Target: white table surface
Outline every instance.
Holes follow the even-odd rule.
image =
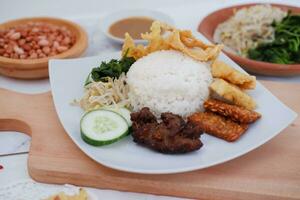
[[[111,44],[103,37],[96,38],[99,30],[97,27],[97,19],[101,24],[101,17],[108,13],[116,10],[137,8],[156,9],[170,15],[174,20],[177,27],[196,30],[198,24],[204,16],[217,9],[235,4],[250,2],[260,2],[258,1],[228,0],[153,0],[149,1],[145,0],[111,0],[107,1],[103,0],[88,0],[80,1],[62,0],[58,1],[42,0],[26,0],[22,1],[18,0],[0,0],[0,23],[10,19],[33,16],[52,16],[65,18],[73,20],[79,23],[88,30],[96,29],[92,31],[88,31],[90,38],[91,47],[87,51],[86,56],[93,55],[106,51],[111,51],[118,50],[119,46]],[[1,156],[4,154],[12,154],[20,152],[27,152],[30,145],[30,137],[21,133],[13,132],[0,132],[0,162],[4,169],[0,169],[0,187],[6,184],[9,184],[22,179],[30,178],[27,172],[27,154],[19,155]],[[30,81],[17,80],[4,77],[0,75],[0,87],[27,93],[38,93],[50,90],[49,79]],[[172,197],[161,197],[150,195],[97,189],[93,190],[99,197],[107,199],[177,199]],[[257,76],[261,80],[269,80],[287,82],[300,82],[300,76],[282,78]],[[275,2],[300,6],[300,0],[272,0]],[[270,2],[272,1],[266,0],[263,2]],[[97,40],[98,44],[93,44]]]

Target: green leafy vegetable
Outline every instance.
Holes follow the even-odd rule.
[[[291,64],[300,63],[300,15],[293,15],[289,12],[287,16],[280,22],[274,22],[273,25],[275,29],[275,38],[273,42],[259,44],[256,48],[248,50],[248,57],[255,60],[264,61],[273,63],[284,64]]]
[[[91,76],[94,81],[106,81],[107,77],[116,78],[118,78],[123,72],[126,73],[127,73],[131,66],[135,61],[136,60],[132,57],[128,57],[124,56],[123,58],[119,60],[113,59],[108,62],[102,62],[99,67],[96,67],[92,69]]]

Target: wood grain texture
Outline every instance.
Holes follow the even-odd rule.
[[[76,42],[71,48],[64,52],[51,57],[42,58],[38,59],[13,59],[0,56],[0,74],[10,77],[24,79],[36,79],[48,77],[48,63],[49,59],[53,59],[74,58],[78,57],[83,54],[86,49],[88,45],[88,38],[86,33],[82,27],[71,21],[57,18],[49,17],[35,17],[33,18],[25,18],[9,21],[0,25],[0,30],[6,29],[18,25],[30,22],[40,22],[52,24],[59,26],[64,26],[74,34],[76,38]]]
[[[121,172],[101,166],[89,158],[77,148],[65,132],[57,117],[50,92],[36,95],[30,95],[17,93],[0,88],[0,130],[17,130],[32,136],[32,139],[28,162],[28,169],[32,178],[39,182],[54,183],[68,183],[77,185],[120,190],[195,198],[200,199],[231,200],[290,199],[300,199],[300,122],[299,118],[280,134],[266,144],[243,156],[220,165],[192,172],[169,175],[146,175]],[[270,90],[296,112],[300,113],[300,85],[268,82],[263,82]]]

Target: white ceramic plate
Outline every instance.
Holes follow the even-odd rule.
[[[95,57],[64,60],[50,60],[50,80],[55,107],[62,124],[67,133],[81,150],[98,163],[116,169],[129,172],[153,174],[162,174],[184,172],[200,169],[219,164],[238,157],[260,146],[278,134],[292,122],[296,117],[296,113],[291,110],[282,103],[265,88],[259,83],[254,91],[250,92],[251,96],[256,99],[258,106],[257,111],[262,114],[262,118],[252,125],[246,133],[237,141],[233,143],[229,143],[217,138],[205,134],[200,137],[204,145],[200,150],[191,153],[179,155],[169,155],[158,153],[144,147],[135,144],[130,136],[120,141],[110,145],[99,147],[95,147],[87,144],[80,138],[80,127],[79,122],[83,112],[79,107],[75,107],[70,105],[73,99],[79,99],[83,94],[83,85],[86,77],[92,68],[99,65],[101,61],[119,57],[120,51],[112,54],[107,54]],[[221,54],[220,59],[242,71],[243,70],[223,54]],[[201,35],[198,36],[203,39]]]
[[[117,43],[123,44],[124,41],[125,40],[114,36],[109,33],[109,27],[114,23],[122,19],[130,17],[148,17],[159,21],[164,22],[170,25],[174,25],[174,22],[171,17],[161,12],[152,10],[145,10],[139,9],[141,10],[123,10],[116,12],[111,13],[100,20],[100,27],[103,33],[111,40]],[[143,40],[135,39],[134,41],[137,43],[144,43],[147,41]]]

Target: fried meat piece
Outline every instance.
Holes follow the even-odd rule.
[[[212,62],[211,67],[212,76],[215,78],[220,78],[225,80],[243,89],[254,89],[256,86],[256,80],[255,76],[251,76],[240,72],[223,62],[219,60],[216,60]]]
[[[220,97],[227,101],[236,105],[241,106],[249,110],[251,110],[255,109],[256,105],[256,104],[253,98],[239,88],[227,82],[222,79],[215,79],[211,85],[210,86],[211,91],[219,97]]]
[[[135,142],[146,146],[157,151],[164,153],[184,153],[189,152],[200,149],[202,145],[199,137],[203,133],[201,129],[193,124],[187,123],[178,115],[170,113],[162,113],[161,116],[162,122],[158,123],[154,115],[150,112],[149,108],[142,108],[141,111],[131,114],[131,119],[133,123],[132,128],[132,136]]]
[[[181,133],[182,135],[182,136],[193,139],[197,139],[200,138],[201,134],[203,134],[203,130],[199,125],[195,124],[188,120],[184,128]]]
[[[211,112],[197,112],[199,113],[195,113],[188,117],[188,120],[196,126],[200,126],[200,128],[202,128],[204,132],[211,135],[225,140],[229,142],[232,142],[236,140],[247,130],[248,126],[247,124],[239,124],[231,120],[213,113]]]
[[[141,125],[151,123],[157,124],[157,120],[154,114],[149,111],[151,110],[147,107],[143,107],[145,108],[142,108],[139,112],[131,113],[131,119],[133,122],[138,121],[139,121],[139,123],[135,125]]]
[[[244,108],[235,105],[231,105],[218,100],[210,99],[204,102],[204,108],[208,111],[210,111],[231,119],[234,121],[241,123],[249,124],[254,122],[261,117],[261,114],[258,113],[254,111],[248,110]]]

